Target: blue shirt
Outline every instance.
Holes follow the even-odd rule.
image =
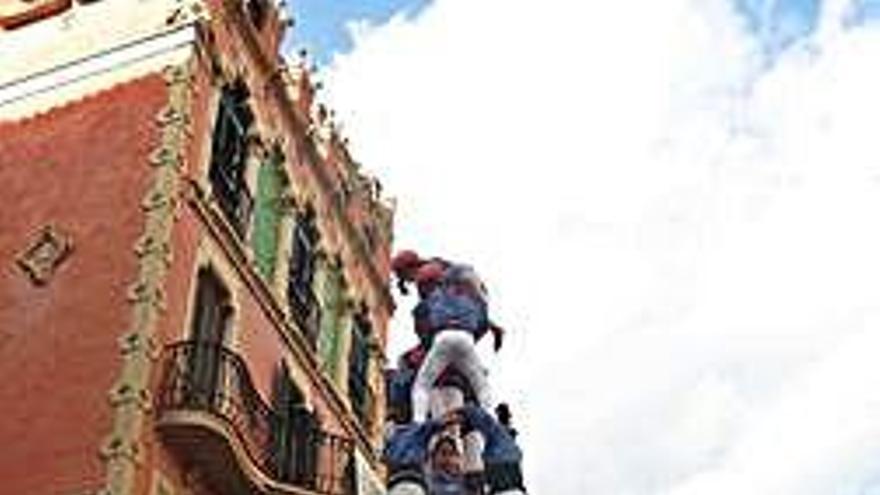
[[[386,461],[390,466],[392,470],[407,466],[420,466],[426,461],[428,453],[428,444],[431,437],[442,429],[442,425],[439,421],[429,420],[423,423],[410,423],[396,427],[387,440],[385,446],[383,454]]]

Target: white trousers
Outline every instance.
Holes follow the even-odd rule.
[[[433,387],[430,392],[429,409],[431,417],[438,418],[449,412],[462,408],[465,403],[464,392],[457,387],[445,386],[443,387]]]
[[[474,336],[470,333],[462,330],[448,329],[440,332],[436,335],[430,349],[424,359],[412,387],[412,404],[413,420],[417,422],[424,422],[427,418],[430,406],[431,389],[439,376],[447,366],[452,365],[463,374],[474,391],[481,406],[487,410],[491,410],[491,401],[488,383],[475,348]]]

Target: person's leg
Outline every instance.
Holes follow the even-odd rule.
[[[437,334],[432,345],[424,359],[412,386],[412,421],[417,422],[424,422],[427,418],[429,411],[431,390],[440,374],[450,361],[450,348],[454,347],[455,339],[450,336],[455,332],[446,330]]]
[[[430,413],[432,417],[437,418],[441,417],[448,412],[459,409],[464,406],[464,395],[462,391],[455,387],[445,387],[435,387],[431,389],[430,396]]]
[[[485,372],[475,348],[475,343],[472,334],[459,331],[455,343],[453,355],[451,361],[454,366],[465,376],[475,394],[480,406],[487,410],[492,410],[490,389],[486,377]]]

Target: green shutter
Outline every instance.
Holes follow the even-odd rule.
[[[342,309],[342,280],[338,268],[330,268],[325,271],[325,275],[321,289],[321,298],[324,303],[324,308],[318,345],[318,353],[322,367],[330,378],[336,382],[339,360],[341,331],[340,324]]]
[[[279,230],[281,215],[279,201],[283,185],[283,177],[280,168],[279,157],[273,156],[264,162],[260,167],[258,175],[257,193],[253,237],[253,249],[258,272],[268,281],[272,280],[277,258]]]

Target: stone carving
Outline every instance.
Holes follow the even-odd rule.
[[[47,284],[58,267],[69,255],[73,248],[72,240],[53,225],[47,225],[36,235],[24,252],[19,255],[17,262],[28,274],[35,285],[42,286]]]

